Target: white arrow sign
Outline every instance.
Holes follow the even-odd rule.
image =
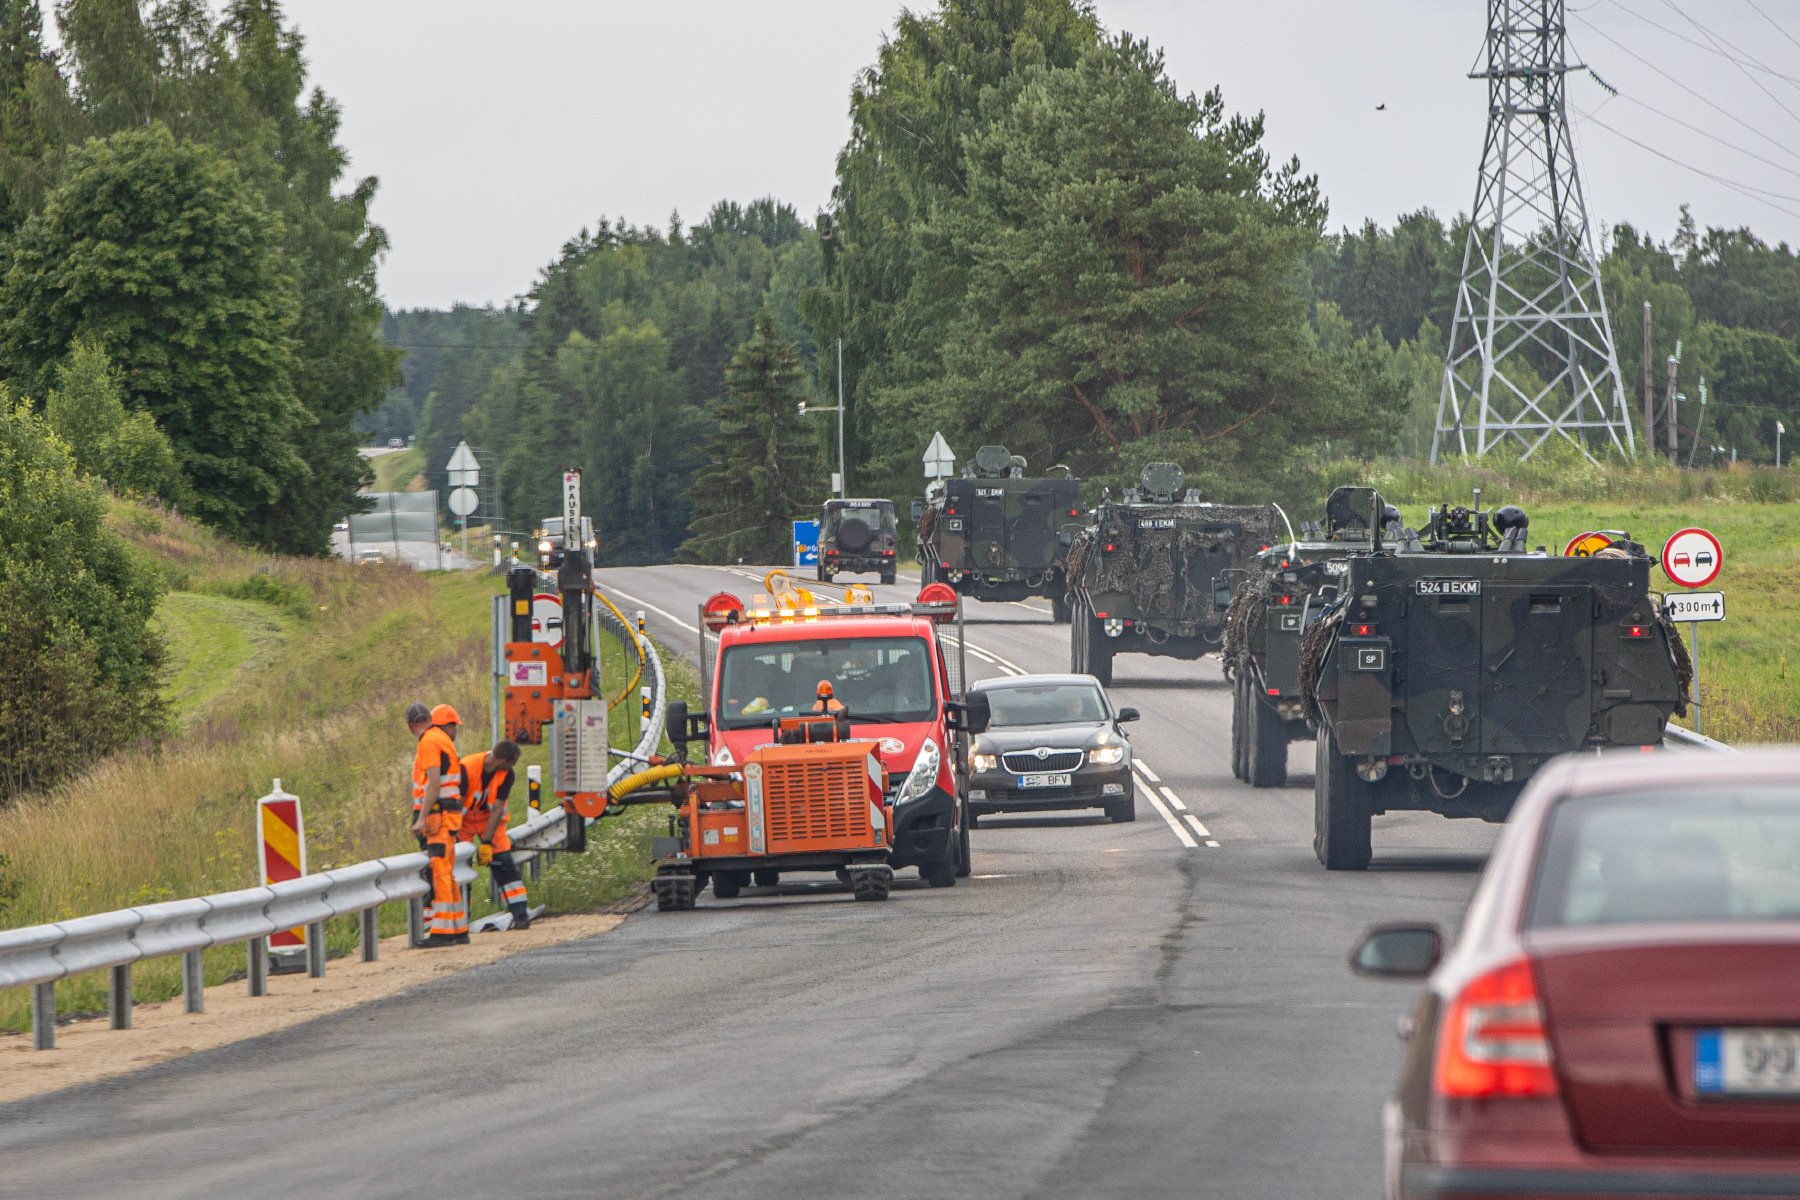
[[[955,466],[955,455],[940,432],[935,432],[932,440],[922,457],[925,478],[947,478],[953,475]]]
[[[460,441],[446,466],[450,487],[473,487],[479,484],[479,464],[466,441]]]

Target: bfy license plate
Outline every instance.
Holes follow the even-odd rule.
[[[1745,1028],[1698,1029],[1695,1040],[1695,1088],[1702,1095],[1746,1094],[1800,1096],[1800,1028]]]
[[[1072,783],[1072,775],[1068,773],[1036,773],[1019,776],[1019,788],[1038,788],[1069,787]]]

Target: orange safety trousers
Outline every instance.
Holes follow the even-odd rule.
[[[433,812],[424,817],[425,850],[428,857],[433,892],[425,913],[431,934],[453,936],[468,933],[467,912],[463,902],[462,890],[454,878],[455,849],[462,820],[462,813]]]

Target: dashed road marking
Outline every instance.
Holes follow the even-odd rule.
[[[1134,759],[1134,763],[1137,768],[1145,777],[1150,783],[1161,783],[1160,777],[1142,759]]]
[[[1171,789],[1166,786],[1161,786],[1158,790],[1163,797],[1176,809],[1182,811],[1186,811],[1186,806],[1176,794]]]
[[[695,626],[684,621],[653,603],[637,598],[610,584],[596,581],[601,587],[617,596],[625,599],[630,603],[651,610],[690,632],[698,634],[698,630]]]
[[[1185,847],[1197,848],[1198,844],[1188,831],[1174,816],[1151,788],[1140,781],[1139,785],[1147,799]]]
[[[1184,818],[1201,839],[1211,839],[1212,835],[1206,826],[1192,813],[1185,813]],[[1217,845],[1217,841],[1208,841],[1212,845]]]

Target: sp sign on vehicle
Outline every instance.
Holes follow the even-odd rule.
[[[1725,618],[1724,594],[1720,592],[1694,592],[1666,595],[1664,603],[1664,611],[1669,620],[1676,622],[1718,621]]]
[[[1680,586],[1691,589],[1703,587],[1717,576],[1722,566],[1723,557],[1721,544],[1715,536],[1706,530],[1698,528],[1686,528],[1672,535],[1665,544],[1662,554],[1662,567],[1669,579]]]

